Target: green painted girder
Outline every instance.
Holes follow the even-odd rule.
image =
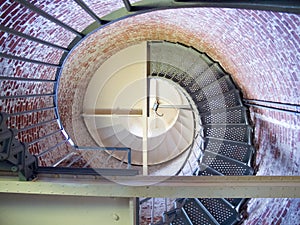
[[[0,176],[0,193],[8,193],[54,195],[87,196],[112,197],[154,197],[161,198],[165,197],[172,198],[300,198],[300,176],[206,176],[202,177],[192,176],[183,176],[167,177],[155,176],[105,177],[89,177],[79,176],[75,178],[73,176],[57,176],[41,175],[38,179],[32,182],[27,182],[17,181],[17,178]]]

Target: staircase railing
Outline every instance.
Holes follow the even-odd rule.
[[[83,166],[83,168],[89,167],[92,163],[100,157],[97,153],[101,152],[105,152],[107,153],[107,157],[101,167],[102,168],[108,167],[110,165],[109,160],[114,156],[112,155],[116,152],[124,152],[124,153],[121,159],[117,168],[124,168],[123,164],[127,166],[125,167],[129,169],[131,168],[131,148],[123,147],[100,147],[94,146],[90,147],[82,146],[76,146],[73,155],[78,155],[76,158],[69,162],[70,163],[66,166],[68,167],[72,167],[73,166],[79,161],[86,157],[85,163]],[[73,156],[71,154],[69,157],[60,162],[60,164],[64,164],[67,160]],[[85,155],[88,153],[92,153],[91,154],[90,156]],[[57,164],[53,166],[58,166],[59,164]]]

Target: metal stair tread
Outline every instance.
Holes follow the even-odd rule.
[[[165,41],[158,42],[149,42],[150,50],[150,61],[154,61],[166,63],[171,65],[187,73],[196,75],[199,73],[199,69],[202,68],[203,71],[201,73],[205,71],[206,68],[210,66],[213,62],[207,55],[200,52],[193,48],[184,46],[182,44],[169,42]],[[182,54],[184,54],[184,58]]]
[[[247,165],[244,164],[235,160],[231,160],[230,158],[224,157],[220,155],[214,154],[209,152],[205,152],[203,157],[202,159],[202,163],[206,165],[224,175],[229,176],[233,176],[252,175],[253,173],[253,169]]]
[[[206,163],[201,162],[200,165],[200,167],[195,172],[197,176],[224,176],[223,174],[213,168],[208,165],[204,164]]]
[[[196,99],[198,101],[202,101],[213,97],[230,91],[236,88],[228,75],[224,75],[224,76],[217,80],[202,88],[199,86],[200,87],[199,91],[192,94],[192,98]]]
[[[215,110],[210,112],[202,113],[200,113],[200,118],[202,122],[203,125],[214,124],[248,124],[247,115],[247,110],[245,107],[241,106],[238,106],[230,108]]]
[[[199,202],[205,207],[216,220],[220,225],[232,225],[239,221],[239,215],[237,211],[233,208],[231,206],[227,201],[225,201],[221,198],[198,198]],[[222,213],[218,212],[222,211]]]
[[[251,138],[252,131],[252,127],[246,124],[237,125],[227,124],[226,125],[218,124],[215,125],[213,124],[209,125],[203,125],[203,130],[205,138],[206,137],[211,137],[221,139],[234,141],[251,144],[251,142],[252,136]]]
[[[203,113],[207,112],[212,111],[223,109],[232,108],[238,106],[242,106],[242,103],[240,93],[237,89],[235,89],[228,92],[213,97],[200,102],[198,101],[194,98],[193,99],[196,105],[199,112],[199,113]]]
[[[198,225],[203,225],[201,224],[210,225],[218,225],[218,223],[212,216],[203,206],[201,203],[200,205],[198,200],[197,202],[197,199],[188,198],[190,199],[186,199],[184,204],[183,207],[183,208],[193,224]]]
[[[216,81],[226,75],[225,71],[221,68],[219,64],[215,62],[203,71],[199,71],[197,75],[195,76],[194,76],[191,74],[189,75],[193,77],[195,81],[194,85],[197,85],[197,88],[192,86],[192,87],[189,88],[190,90],[195,89],[193,92],[197,92],[195,91],[198,90],[202,89]]]
[[[247,200],[243,198],[223,198],[225,199],[223,200],[228,202],[228,204],[232,205],[233,209],[234,207],[237,212],[239,212],[240,208],[240,206]]]
[[[212,152],[232,158],[249,165],[252,159],[253,154],[254,152],[254,148],[253,146],[246,143],[233,141],[221,139],[209,138],[205,138],[204,149],[209,151]]]
[[[193,225],[185,213],[182,208],[177,208],[175,209],[170,211],[165,214],[165,215],[167,218],[166,223],[172,225]]]

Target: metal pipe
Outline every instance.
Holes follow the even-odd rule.
[[[85,152],[84,152],[78,156],[69,163],[66,167],[69,167],[81,158],[87,153]]]
[[[78,37],[83,38],[84,36],[84,35],[73,28],[69,26],[52,16],[47,13],[34,5],[25,0],[14,0],[17,2],[21,4],[27,8],[44,17],[54,23],[77,35]]]
[[[123,0],[123,2],[127,11],[130,12],[132,11],[132,6],[129,0]]]
[[[89,165],[90,165],[93,160],[94,162],[95,157],[96,159],[99,157],[96,156],[91,157],[84,165],[83,168],[85,168]]]
[[[41,44],[55,48],[66,52],[67,52],[71,51],[68,49],[57,45],[40,39],[17,31],[13,29],[11,29],[2,25],[0,25],[0,30],[1,30],[8,33],[24,38],[28,40],[30,40]]]
[[[9,116],[9,117],[14,116],[22,115],[24,114],[33,113],[41,111],[47,111],[45,110],[55,109],[55,108],[53,105],[52,107],[48,107],[36,109],[35,110],[23,111],[14,113],[10,113]]]
[[[0,57],[4,58],[13,59],[15,60],[27,62],[37,64],[43,65],[47,66],[60,68],[61,66],[61,65],[49,63],[36,60],[34,60],[22,57],[12,55],[5,53],[0,53]]]
[[[33,128],[39,126],[47,124],[57,120],[57,118],[56,118],[42,122],[34,124],[30,126],[27,126],[23,128],[19,129],[18,130],[19,133]]]
[[[261,104],[262,103],[268,104],[281,106],[285,106],[298,107],[300,112],[300,105],[295,104],[291,103],[285,103],[270,101],[265,100],[249,99],[243,99],[244,102],[251,103]]]
[[[103,24],[103,22],[89,7],[81,0],[73,0],[85,11],[94,19],[101,25]]]
[[[289,103],[283,103],[271,101],[263,100],[257,100],[247,99],[243,99],[244,103],[249,106],[257,107],[258,108],[266,108],[271,110],[282,111],[287,113],[298,114],[300,113],[300,105]]]
[[[119,169],[120,168],[122,168],[122,164],[124,163],[126,156],[126,155],[125,153],[120,161]]]
[[[67,138],[66,140],[62,140],[64,141],[58,143],[54,146],[53,146],[42,152],[36,155],[38,157],[40,157],[51,151],[52,151],[68,141]]]
[[[244,104],[251,107],[260,108],[269,110],[278,111],[286,113],[295,114],[293,115],[297,114],[296,115],[300,114],[300,111],[298,111],[300,108],[300,106],[295,106],[296,109],[294,110],[287,109],[281,108],[279,108],[275,106],[262,105],[262,104],[249,103],[245,102]]]
[[[55,131],[45,135],[39,138],[34,140],[34,141],[28,143],[26,144],[30,145],[34,144],[44,139],[46,139],[46,138],[56,134],[62,131],[61,130],[60,128],[59,130],[57,130]]]
[[[51,167],[56,167],[57,166],[65,160],[71,157],[74,153],[75,152],[71,152],[65,156],[61,159],[55,163],[54,164],[53,163]]]
[[[21,81],[36,82],[51,82],[55,83],[56,81],[56,80],[40,79],[31,78],[15,77],[4,76],[0,76],[0,80],[10,80]]]
[[[152,198],[151,213],[151,225],[154,223],[154,217],[155,211],[154,213],[155,203],[155,198]]]
[[[106,147],[90,146],[76,146],[76,149],[79,150],[100,150],[104,151],[108,150],[113,151],[127,151],[131,148],[123,147]]]
[[[131,152],[131,148],[128,148],[128,157],[127,155],[128,160],[127,158],[128,164],[128,168],[127,166],[128,169],[131,168],[131,158],[132,160]]]
[[[54,96],[54,94],[34,94],[30,95],[18,95],[4,96],[0,96],[0,99],[5,99],[20,98],[26,98],[37,97],[41,97]]]

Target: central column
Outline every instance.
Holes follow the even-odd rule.
[[[142,147],[142,152],[143,150],[142,157],[143,174],[144,176],[148,175],[148,117],[149,109],[148,90],[148,84],[147,77],[144,81],[145,91],[145,97],[146,101],[144,101],[143,108],[143,112],[142,116],[143,120],[143,135],[142,142],[143,140]]]

